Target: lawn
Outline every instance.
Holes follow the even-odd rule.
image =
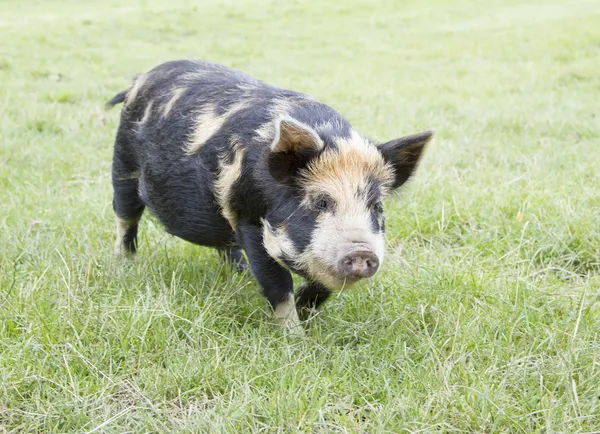
[[[0,433],[248,432],[361,433],[437,432],[525,433],[600,432],[600,2],[564,0],[551,4],[532,0],[338,1],[148,1],[2,0],[0,10]],[[102,104],[127,86],[133,76],[164,61],[181,58],[203,58],[233,66],[273,84],[302,91],[332,105],[365,134],[382,141],[429,128],[438,132],[411,184],[387,202],[388,254],[383,269],[371,282],[333,297],[306,325],[306,337],[294,337],[275,326],[256,282],[221,265],[215,252],[166,235],[154,218],[143,219],[138,260],[126,264],[113,258],[114,226],[110,164],[119,110],[105,111]]]

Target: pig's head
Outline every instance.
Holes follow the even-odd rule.
[[[279,185],[273,192],[274,196],[268,213],[264,221],[264,246],[273,258],[314,282],[320,283],[331,290],[337,290],[374,275],[383,263],[385,246],[385,229],[382,199],[393,190],[405,183],[416,169],[423,150],[432,137],[432,132],[427,132],[405,137],[376,146],[354,131],[343,137],[318,134],[313,128],[291,118],[276,121],[275,137],[266,156],[269,172]]]

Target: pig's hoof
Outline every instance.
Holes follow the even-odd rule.
[[[297,321],[293,319],[287,318],[276,318],[277,324],[288,331],[290,335],[297,336],[302,337],[300,336],[305,336],[305,331],[300,321]]]
[[[289,330],[292,335],[300,336],[304,336],[304,329],[298,315],[294,300],[294,296],[293,293],[289,293],[275,306],[274,313],[274,318],[279,325]]]
[[[135,252],[132,252],[125,246],[121,243],[116,243],[118,244],[115,244],[113,252],[114,256],[120,259],[130,259],[135,257],[136,256]]]
[[[138,260],[138,255],[135,253],[130,252],[126,250],[124,251],[119,251],[115,249],[114,254],[114,256],[117,262],[125,264],[136,263]]]
[[[301,324],[291,328],[288,328],[290,335],[298,337],[304,337],[306,334],[304,329],[302,325]]]
[[[220,252],[223,259],[229,264],[238,272],[245,272],[249,267],[247,262],[241,250],[237,249],[224,249],[220,251]]]

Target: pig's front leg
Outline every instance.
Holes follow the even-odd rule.
[[[296,333],[300,334],[304,332],[298,315],[294,298],[292,277],[290,272],[276,262],[267,252],[264,247],[263,241],[262,228],[257,226],[246,224],[240,224],[237,231],[239,242],[247,255],[250,265],[253,274],[263,289],[263,294],[269,301],[273,309],[275,318],[278,323]]]

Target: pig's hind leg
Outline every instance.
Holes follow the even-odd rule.
[[[115,254],[119,255],[128,254],[135,254],[137,246],[137,239],[138,225],[144,210],[144,205],[139,196],[138,189],[139,179],[140,173],[132,155],[126,151],[124,140],[118,137],[115,146],[112,169],[112,180],[114,192],[113,206],[116,216],[116,231]]]
[[[219,252],[222,259],[229,265],[233,266],[237,272],[242,272],[246,271],[249,267],[247,262],[243,254],[242,250],[238,249],[224,248],[226,249],[220,249]]]

